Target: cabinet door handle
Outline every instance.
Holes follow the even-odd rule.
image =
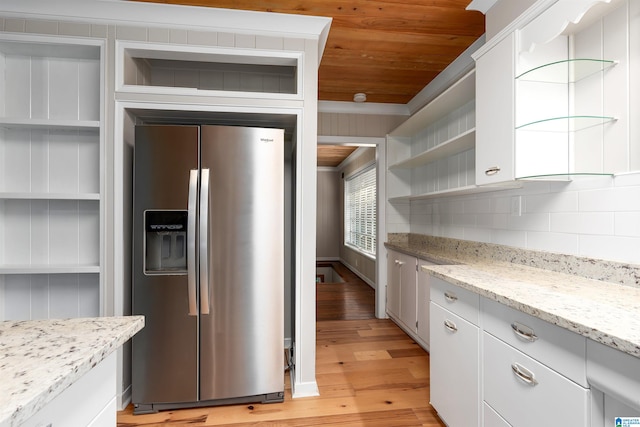
[[[529,370],[523,367],[517,363],[513,363],[511,366],[513,372],[516,376],[518,378],[522,381],[529,385],[534,386],[538,384],[538,382],[535,378],[534,374]]]
[[[444,321],[444,325],[447,330],[454,333],[458,331],[458,329],[455,323],[447,319]]]
[[[538,338],[535,334],[533,329],[521,324],[517,322],[511,323],[511,327],[515,334],[522,339],[531,342],[535,342]]]
[[[404,265],[404,262],[400,261],[397,261],[398,265],[400,266]]]
[[[501,169],[501,168],[497,166],[493,166],[485,170],[485,175],[490,176],[497,174]]]
[[[458,300],[458,298],[455,294],[447,292],[444,293],[444,294],[446,301],[452,303]]]

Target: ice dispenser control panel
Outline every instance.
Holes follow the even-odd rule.
[[[144,266],[145,274],[155,275],[168,274],[187,274],[187,266],[187,211],[179,210],[146,210],[144,214],[144,222],[145,234],[144,238],[145,256]]]

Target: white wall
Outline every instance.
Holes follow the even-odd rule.
[[[317,210],[316,233],[316,260],[337,260],[340,256],[340,247],[342,238],[340,186],[341,178],[340,172],[335,168],[319,167],[317,171]]]

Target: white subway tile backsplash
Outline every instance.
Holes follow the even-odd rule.
[[[492,230],[492,243],[500,244],[509,246],[522,247],[526,247],[526,231],[510,230],[501,230]]]
[[[617,236],[640,237],[640,212],[636,211],[637,212],[615,212],[615,235]]]
[[[527,196],[522,199],[523,205],[522,203],[523,212],[530,213],[555,212],[578,212],[578,196],[577,192],[565,192],[563,193],[557,193],[530,195]]]
[[[627,186],[623,187],[619,187],[615,188],[611,191],[613,195],[614,201],[613,210],[618,211],[640,211],[640,186]]]
[[[640,172],[633,172],[629,173],[625,173],[614,176],[614,184],[616,187],[633,186],[640,186]]]
[[[614,260],[621,262],[626,262],[636,264],[640,264],[640,237],[599,236],[591,235],[579,235],[579,255],[589,257],[601,259]]]
[[[576,255],[578,254],[578,238],[576,234],[547,232],[527,232],[527,248],[533,250],[537,250]]]
[[[605,188],[601,189],[584,191],[579,193],[579,211],[583,212],[596,211],[611,211],[615,209],[616,199],[614,192],[612,188]]]
[[[537,231],[549,231],[550,225],[549,213],[537,213],[535,214],[524,214],[520,216],[512,215],[508,215],[508,228],[512,230]]]
[[[624,262],[636,262],[640,261],[640,179],[640,173],[616,177],[616,187],[611,178],[594,178],[565,183],[526,183],[519,189],[415,202],[411,203],[411,232],[415,233],[493,243],[530,249],[586,256]],[[511,199],[517,195],[522,195],[522,216],[511,214]]]
[[[466,228],[464,231],[464,235],[463,239],[468,240],[487,243],[491,243],[492,234],[490,230],[486,229],[474,228]]]

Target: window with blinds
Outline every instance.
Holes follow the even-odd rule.
[[[344,229],[344,236],[345,244],[354,247],[367,254],[375,256],[376,254],[376,169],[374,164],[360,173],[350,177],[345,180]]]

